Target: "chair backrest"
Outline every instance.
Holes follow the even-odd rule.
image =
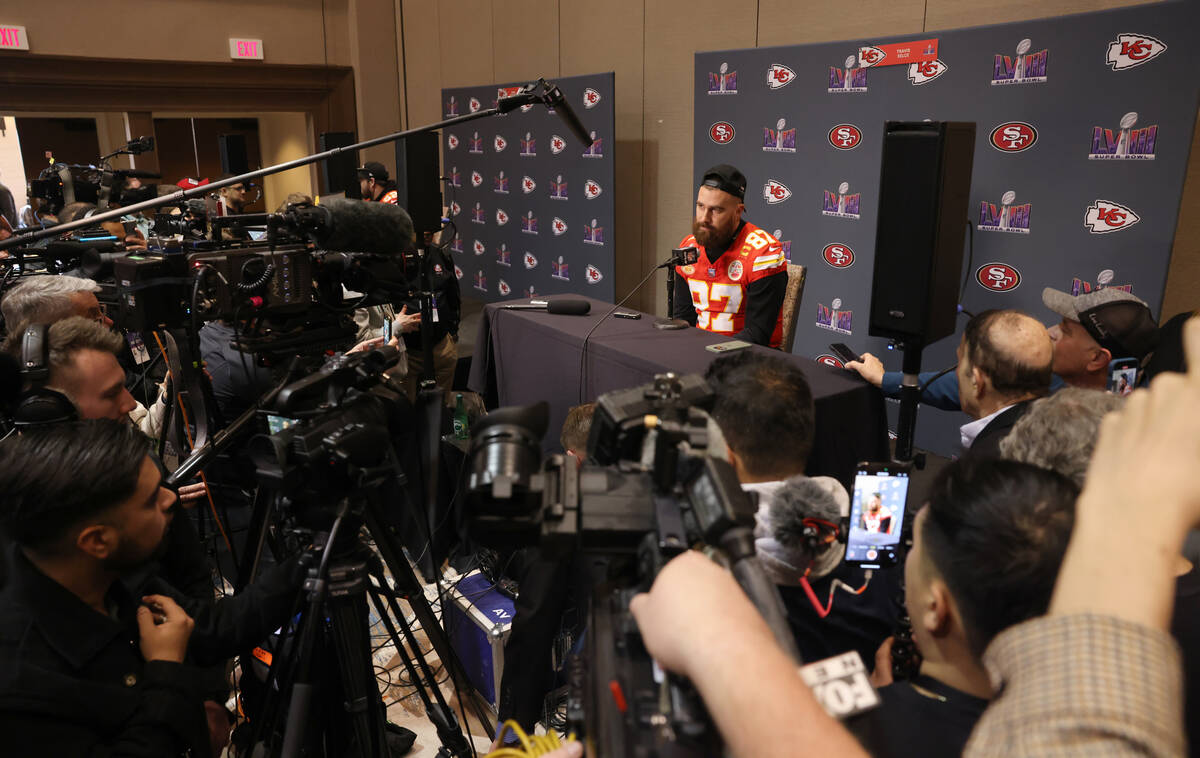
[[[799,310],[799,306],[802,296],[806,275],[806,267],[802,265],[789,263],[787,267],[788,282],[786,287],[784,300],[781,307],[782,321],[782,330],[780,350],[786,353],[791,353],[793,347]]]

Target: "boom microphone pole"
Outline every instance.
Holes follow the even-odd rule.
[[[221,188],[286,171],[337,156],[342,153],[394,142],[407,137],[486,117],[508,113],[522,106],[540,103],[554,109],[566,122],[571,131],[582,140],[585,146],[590,146],[592,141],[585,131],[581,136],[582,124],[566,102],[557,86],[540,78],[536,82],[526,85],[520,92],[500,99],[494,107],[368,140],[300,158],[159,197],[55,226],[15,235],[0,242],[0,250],[23,245],[132,214],[182,202],[188,199],[204,195]]]

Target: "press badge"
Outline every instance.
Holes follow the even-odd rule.
[[[130,348],[136,364],[139,365],[146,363],[150,358],[149,353],[145,346],[142,338],[140,332],[128,332],[126,338]]]

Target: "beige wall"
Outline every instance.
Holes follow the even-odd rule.
[[[861,0],[849,14],[841,6],[790,0],[404,0],[256,0],[95,0],[72,10],[72,23],[63,25],[60,6],[27,3],[1,20],[26,25],[33,46],[30,53],[0,53],[0,75],[5,55],[49,55],[226,62],[243,67],[253,62],[228,62],[229,36],[262,38],[269,63],[351,65],[355,70],[358,133],[363,139],[440,119],[440,90],[444,87],[616,71],[616,290],[623,296],[687,231],[692,200],[693,53],[700,51],[926,32],[972,25],[978,21],[978,6],[959,0]],[[1194,145],[1164,309],[1169,314],[1198,303],[1193,293],[1200,290],[1200,223],[1191,220],[1200,198],[1200,151]],[[998,0],[988,5],[988,22],[994,23],[1135,5],[1154,0]],[[662,275],[630,302],[647,311],[666,307]],[[393,167],[393,151],[387,146],[371,149],[365,157]]]

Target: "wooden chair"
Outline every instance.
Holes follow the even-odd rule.
[[[786,287],[785,296],[781,307],[782,319],[782,330],[780,350],[786,353],[792,353],[800,304],[806,276],[806,267],[802,265],[789,263],[787,267],[788,282]]]

